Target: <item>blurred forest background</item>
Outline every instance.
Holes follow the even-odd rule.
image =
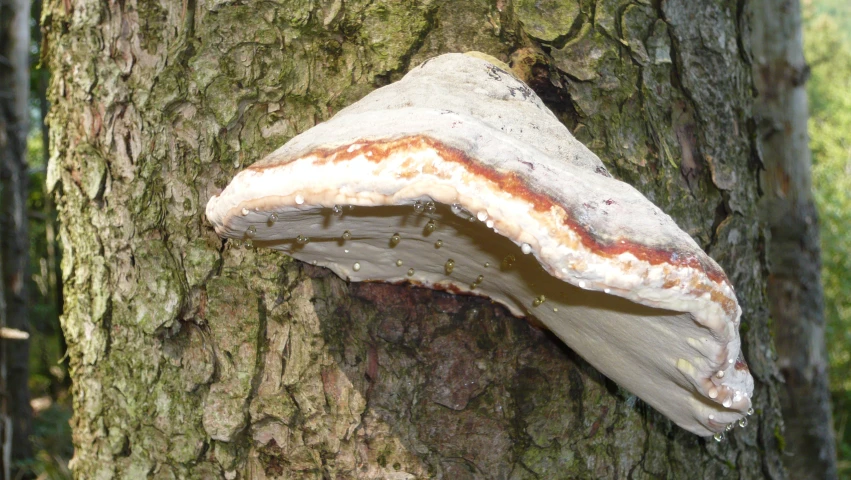
[[[822,251],[822,280],[824,287],[831,386],[840,478],[851,479],[851,298],[847,293],[851,288],[851,178],[851,3],[847,0],[810,0],[804,2],[804,48],[812,73],[807,86],[810,112],[809,131],[813,165],[813,181],[820,220]]]
[[[805,51],[811,70],[808,86],[811,118],[809,124],[815,194],[820,214],[824,287],[830,360],[830,377],[839,464],[840,478],[851,479],[851,338],[851,298],[845,293],[851,290],[851,139],[851,3],[847,0],[804,0]],[[31,327],[30,386],[34,414],[33,457],[19,466],[19,476],[44,478],[72,478],[67,464],[73,454],[69,421],[71,417],[70,382],[63,360],[65,346],[59,324],[62,306],[61,277],[55,207],[44,189],[47,158],[43,120],[48,107],[44,94],[50,74],[40,68],[38,43],[40,36],[37,20],[40,14],[40,2],[33,2],[31,107],[32,127],[28,142],[30,172],[29,219],[31,267]]]

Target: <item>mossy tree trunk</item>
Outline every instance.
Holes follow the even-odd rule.
[[[740,2],[521,1],[493,0],[203,2],[56,0],[45,6],[46,56],[53,74],[49,181],[58,194],[62,220],[64,286],[67,292],[64,320],[74,384],[75,473],[80,477],[371,478],[726,478],[785,477],[781,465],[782,432],[765,293],[764,232],[758,221],[760,163],[755,142],[750,57]],[[599,374],[551,336],[483,300],[396,286],[352,284],[274,252],[239,248],[217,237],[203,218],[204,203],[237,172],[299,133],[436,53],[479,50],[511,62],[573,132],[603,159],[613,174],[636,186],[678,221],[728,272],[743,305],[744,348],[756,380],[756,415],[721,444],[687,433]]]

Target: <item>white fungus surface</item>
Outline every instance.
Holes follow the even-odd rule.
[[[740,356],[739,309],[731,286],[718,267],[674,222],[632,187],[610,177],[596,156],[574,139],[526,85],[485,61],[457,53],[431,59],[395,84],[379,89],[323,124],[314,127],[237,176],[223,192],[209,201],[206,214],[220,235],[283,251],[300,260],[327,267],[346,280],[404,283],[486,296],[508,307],[514,314],[538,319],[591,364],[686,429],[700,435],[719,434],[744,419],[751,407],[753,380]]]

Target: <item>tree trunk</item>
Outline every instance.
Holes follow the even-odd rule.
[[[62,222],[65,328],[74,383],[74,470],[79,477],[372,478],[729,478],[784,477],[777,379],[768,327],[763,230],[758,221],[758,176],[749,57],[740,2],[667,1],[656,7],[626,1],[538,2],[539,12],[527,1],[487,0],[221,2],[85,2],[51,1],[45,8],[46,55],[53,73],[49,183],[57,189]],[[743,346],[756,380],[755,417],[721,444],[687,433],[597,372],[553,337],[484,300],[397,286],[346,283],[327,271],[301,264],[275,252],[240,248],[219,239],[203,218],[204,205],[237,171],[377,87],[400,78],[411,67],[440,52],[479,50],[510,62],[574,133],[603,159],[614,175],[631,183],[671,215],[723,266],[737,289],[743,309]]]
[[[765,191],[763,207],[771,233],[767,257],[770,267],[768,290],[779,368],[786,382],[780,396],[788,440],[785,460],[792,478],[837,478],[836,451],[833,434],[828,383],[824,308],[821,275],[820,247],[817,214],[812,194],[810,153],[807,132],[808,107],[805,84],[810,72],[803,57],[801,10],[798,1],[780,0],[751,1],[749,13],[753,19],[752,43],[754,80],[758,95],[756,104],[758,143],[765,169],[761,184]]]
[[[0,317],[0,327],[5,326],[24,333],[29,331],[29,301],[27,285],[29,244],[27,221],[27,193],[28,173],[26,157],[29,122],[28,98],[29,88],[29,37],[30,6],[28,0],[0,1],[0,274],[0,295],[4,296],[5,306],[0,302],[5,318]],[[31,433],[31,413],[28,383],[29,341],[25,339],[5,339],[0,336],[0,415],[0,443],[3,447],[2,472],[8,473],[8,460],[19,460],[31,457],[32,452],[29,440]]]

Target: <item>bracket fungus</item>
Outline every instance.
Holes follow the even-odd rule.
[[[534,317],[599,370],[690,432],[719,439],[735,422],[744,425],[751,410],[753,380],[741,355],[738,328],[741,311],[731,285],[720,267],[669,217],[634,188],[611,177],[597,157],[571,135],[528,86],[490,62],[464,54],[447,54],[428,60],[395,83],[376,90],[327,121],[308,130],[236,176],[224,191],[209,200],[206,212],[218,235],[284,251],[297,259],[326,267],[345,279],[410,284],[453,292],[483,295],[507,307],[514,315]]]

